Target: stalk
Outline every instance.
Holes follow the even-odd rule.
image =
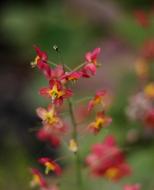
[[[76,177],[77,185],[79,186],[80,190],[83,190],[83,186],[82,175],[81,168],[80,157],[79,150],[73,155],[75,155],[76,167]],[[78,145],[78,137],[77,128],[77,124],[75,120],[73,109],[73,107],[72,100],[70,99],[68,99],[69,111],[70,111],[71,121],[73,126],[73,130],[72,135],[73,139],[77,142]]]

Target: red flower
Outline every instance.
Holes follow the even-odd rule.
[[[104,90],[101,90],[97,91],[95,96],[94,96],[92,100],[89,101],[88,106],[88,111],[91,111],[95,105],[99,104],[103,104],[104,102],[103,101],[105,94],[106,96],[106,91]]]
[[[48,125],[46,124],[51,125],[56,125],[56,124],[60,125],[61,123],[60,118],[58,117],[56,112],[55,109],[54,105],[49,105],[47,109],[46,109],[42,107],[37,108],[36,110],[37,114],[42,120],[43,125]]]
[[[61,175],[62,171],[61,167],[54,161],[46,157],[42,157],[44,158],[41,158],[38,160],[39,162],[40,163],[46,167],[45,172],[46,174],[50,173],[48,172],[51,171],[55,172],[56,175]]]
[[[140,190],[140,186],[141,188],[140,184],[135,184],[131,185],[126,185],[124,186],[124,190]]]
[[[80,77],[81,79],[82,73],[83,72],[78,71],[80,72],[66,72],[64,76],[63,75],[63,79],[65,79],[67,81],[75,81],[79,79]]]
[[[86,161],[86,162],[89,167],[91,171],[92,175],[99,177],[103,176],[107,178],[108,179],[115,180],[115,181],[120,179],[125,176],[130,174],[130,168],[126,162],[125,164],[125,161],[124,156],[122,152],[118,147],[113,136],[107,136],[103,143],[99,143],[92,146],[91,153],[87,156]]]
[[[95,63],[97,63],[97,57],[99,56],[101,49],[100,48],[96,48],[91,52],[87,52],[85,56],[86,61],[89,63],[97,64]]]
[[[108,126],[112,121],[111,117],[106,116],[104,112],[98,112],[96,117],[95,121],[90,123],[88,126],[89,129],[92,133],[97,134],[99,132],[100,132],[101,129]]]
[[[69,89],[64,88],[59,81],[55,80],[50,80],[50,87],[45,87],[41,89],[40,90],[40,95],[44,96],[48,98],[51,98],[54,104],[59,105],[61,105],[62,104],[64,99],[66,98],[70,98],[68,97],[72,96],[72,91]]]
[[[41,49],[36,46],[34,46],[35,50],[37,54],[36,58],[35,58],[34,62],[31,63],[32,67],[33,67],[37,66],[44,74],[48,79],[51,74],[51,69],[49,65],[47,64],[48,58],[47,54],[44,52],[40,50]]]
[[[151,40],[147,40],[144,44],[142,49],[141,52],[144,57],[148,59],[154,59],[154,39],[149,39]]]
[[[33,178],[31,182],[31,186],[33,187],[36,186],[40,186],[41,188],[45,188],[46,189],[47,188],[47,184],[45,180],[42,176],[40,172],[38,172],[40,171],[34,168],[31,168],[31,172],[33,176]]]
[[[57,148],[59,147],[60,143],[60,137],[57,135],[51,133],[43,127],[44,128],[42,128],[38,131],[36,135],[39,140],[45,142],[46,141],[50,143],[52,147]]]
[[[146,127],[147,126],[153,128],[154,128],[154,108],[150,110],[146,113],[145,120]]]
[[[62,83],[63,83],[62,79],[64,74],[64,70],[62,65],[57,65],[56,67],[51,69],[50,71],[50,75],[48,77],[49,80],[56,80]]]
[[[87,63],[86,64],[82,70],[82,73],[83,77],[90,77],[90,75],[95,75],[96,73],[96,66],[98,65],[97,62],[97,58],[99,55],[101,50],[100,48],[96,48],[91,52],[86,53],[85,58]]]
[[[134,13],[134,15],[139,25],[146,28],[147,27],[149,26],[149,17],[147,13],[144,12],[146,11],[140,10],[136,10]]]

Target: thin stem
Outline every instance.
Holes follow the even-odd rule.
[[[87,96],[89,97],[85,97],[77,100],[75,103],[77,103],[77,104],[84,101],[92,99],[92,96]]]
[[[48,60],[47,63],[48,63],[54,66],[57,66],[57,64],[53,62]]]
[[[85,62],[81,64],[73,69],[73,72],[78,70],[86,64]]]
[[[76,142],[78,145],[78,140],[77,125],[74,114],[73,110],[73,106],[72,101],[73,100],[69,99],[68,100],[69,111],[70,115],[73,128],[72,136],[73,138]],[[80,188],[80,190],[83,190],[82,176],[81,169],[80,159],[79,150],[75,153],[74,153],[76,161],[76,176],[77,184]],[[62,58],[61,53],[58,48],[57,52],[59,56],[59,59],[63,66],[65,72],[65,67],[66,67],[64,63]],[[79,68],[78,66],[77,70]],[[66,85],[67,87],[67,84]]]
[[[82,190],[83,188],[82,178],[81,167],[80,159],[79,150],[73,155],[75,155],[76,163],[76,172],[77,184],[80,188]],[[71,119],[73,127],[73,129],[72,135],[73,139],[77,142],[78,145],[78,138],[77,127],[77,123],[76,123],[73,111],[73,107],[72,100],[70,99],[68,99],[68,103],[70,112]]]
[[[57,64],[53,62],[48,60],[48,63],[54,66],[57,66]],[[72,71],[71,68],[70,68],[66,65],[64,63],[64,67],[69,71]]]

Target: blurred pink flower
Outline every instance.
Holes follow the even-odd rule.
[[[140,186],[141,188],[140,184],[135,184],[131,185],[126,185],[124,186],[124,190],[140,190]]]
[[[124,156],[122,152],[117,145],[113,136],[110,136],[106,137],[103,143],[98,143],[93,145],[91,151],[91,153],[87,156],[86,161],[86,163],[90,169],[91,173],[93,176],[102,177],[102,176],[108,179],[110,179],[116,181],[120,179],[125,176],[130,175],[131,171],[130,167],[125,161]]]

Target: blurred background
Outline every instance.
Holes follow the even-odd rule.
[[[142,189],[150,190],[154,190],[154,177],[153,173],[154,169],[154,136],[150,131],[150,135],[145,134],[144,128],[139,122],[130,122],[126,116],[125,112],[128,102],[128,98],[136,91],[138,83],[134,68],[134,64],[139,55],[140,50],[146,40],[154,37],[154,16],[151,16],[150,23],[141,23],[134,17],[134,11],[139,10],[143,10],[147,13],[154,10],[154,5],[153,0],[49,0],[39,0],[35,1],[25,0],[20,1],[18,0],[11,1],[7,0],[2,0],[0,10],[1,17],[0,32],[0,61],[1,63],[0,76],[1,91],[0,96],[0,183],[0,190],[30,190],[29,182],[31,177],[27,168],[31,166],[37,166],[36,159],[41,155],[56,155],[60,154],[50,149],[48,145],[40,142],[36,139],[33,127],[39,125],[39,121],[35,113],[35,109],[39,106],[47,103],[43,98],[38,95],[38,89],[47,84],[43,76],[36,70],[31,69],[30,63],[35,57],[35,53],[32,46],[36,44],[43,50],[47,52],[49,56],[54,62],[58,62],[57,54],[53,50],[53,45],[57,44],[61,50],[64,62],[72,68],[83,62],[85,53],[96,47],[101,47],[102,51],[100,58],[102,66],[98,71],[97,75],[91,79],[80,81],[75,89],[78,97],[88,94],[94,94],[95,90],[102,88],[106,88],[112,93],[112,105],[109,112],[113,119],[112,126],[93,139],[91,136],[83,146],[83,157],[89,151],[88,145],[94,142],[102,140],[104,135],[111,134],[115,134],[118,142],[125,151],[128,158],[128,162],[133,166],[133,175],[121,181],[117,184],[105,181],[104,179],[94,180],[91,183],[91,189],[122,189],[123,183],[134,183],[138,182],[142,184]],[[64,179],[62,179],[61,189],[75,188],[74,183],[69,181],[69,175],[72,171],[68,171]],[[133,144],[128,142],[128,135],[131,131],[134,136]],[[66,169],[69,164],[66,160],[64,164]]]

